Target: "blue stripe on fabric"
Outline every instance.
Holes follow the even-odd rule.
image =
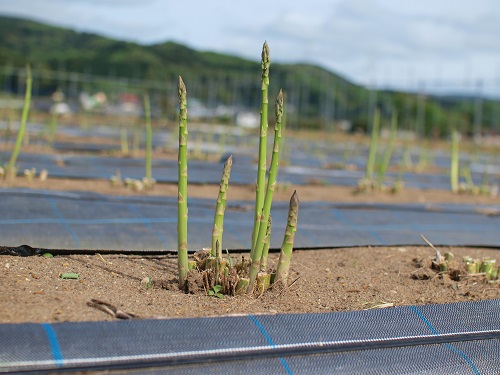
[[[47,335],[53,358],[57,366],[59,367],[63,366],[64,359],[62,354],[57,336],[52,326],[48,323],[43,323],[42,326],[45,331]]]
[[[62,224],[73,239],[77,248],[79,249],[80,247],[78,236],[76,234],[71,228],[65,220],[60,212],[54,199],[53,198],[49,198],[50,203],[60,223]]]
[[[276,345],[274,343],[272,339],[260,322],[257,319],[257,318],[252,315],[248,315],[249,317],[259,329],[266,339],[269,345],[274,349]],[[289,366],[284,358],[280,357],[279,358],[279,359],[286,371],[288,375],[293,375],[293,373]]]
[[[387,245],[387,242],[383,240],[383,238],[374,230],[369,230],[368,232],[374,239],[378,241],[380,245]]]
[[[338,220],[342,223],[348,225],[350,229],[354,229],[356,230],[360,229],[360,231],[365,231],[377,241],[382,245],[388,244],[380,235],[376,230],[386,230],[386,226],[380,226],[364,225],[360,226],[354,224],[348,219],[346,217],[340,209],[336,208],[331,208],[331,212],[335,217]],[[404,228],[398,228],[400,230]]]
[[[448,343],[445,343],[445,346],[460,356],[469,364],[476,375],[480,375],[480,373],[476,366],[474,364],[472,360],[463,352],[456,348],[452,345]],[[435,329],[432,325],[415,306],[409,306],[416,314],[428,327],[431,331],[431,332],[437,336],[440,336],[439,332]]]
[[[139,219],[147,229],[155,233],[156,236],[158,237],[165,247],[169,248],[168,242],[164,236],[159,232],[154,230],[149,219],[143,217],[141,213],[138,209],[134,204],[128,204],[128,206],[132,212],[139,216]]]
[[[332,208],[331,211],[338,220],[343,223],[348,224],[350,225],[351,223],[347,220],[345,216],[340,209],[336,208]]]

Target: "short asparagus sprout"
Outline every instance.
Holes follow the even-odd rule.
[[[267,135],[268,127],[268,96],[269,78],[270,56],[270,51],[267,42],[265,42],[262,51],[261,68],[262,72],[261,81],[261,88],[262,92],[261,101],[260,124],[259,154],[258,159],[258,166],[256,188],[256,196],[254,220],[254,225],[252,235],[251,257],[253,260],[253,254],[255,250],[261,219],[265,196],[266,172]]]
[[[32,168],[30,169],[25,169],[23,173],[27,180],[31,182],[36,175],[36,168]]]
[[[288,285],[288,281],[289,269],[293,248],[295,234],[297,227],[299,204],[299,200],[296,190],[290,200],[288,219],[279,259],[275,278],[275,282],[279,282],[286,286]]]
[[[7,167],[7,177],[12,178],[16,177],[16,169],[15,165],[17,160],[18,155],[20,151],[26,131],[26,127],[28,118],[31,100],[31,96],[32,80],[30,65],[26,65],[26,88],[25,97],[21,119],[20,125],[15,145],[9,163]]]
[[[496,260],[492,259],[484,259],[481,263],[479,272],[484,273],[485,273],[485,277],[489,280],[491,279],[491,274],[493,270]]]
[[[249,278],[250,280],[247,293],[251,293],[253,289],[256,278],[259,271],[263,249],[265,244],[264,240],[266,233],[272,202],[279,166],[279,156],[281,145],[281,128],[283,113],[283,94],[281,89],[276,99],[276,118],[275,131],[272,156],[269,171],[267,186],[262,213],[260,217],[260,223],[257,233],[257,239],[255,246],[251,253],[251,264],[249,274]]]
[[[48,176],[48,171],[46,169],[42,169],[40,172],[39,177],[40,181],[42,181],[42,182],[47,180]]]
[[[211,254],[213,257],[217,257],[221,260],[221,254],[216,253],[216,247],[217,240],[221,248],[222,246],[222,242],[224,222],[224,216],[226,204],[227,194],[232,164],[232,156],[229,156],[225,163],[220,183],[215,212],[214,218],[214,222],[212,234],[212,249]]]
[[[178,218],[177,222],[178,236],[178,258],[179,284],[180,288],[184,288],[186,278],[188,270],[188,249],[187,226],[188,222],[187,191],[187,179],[188,175],[187,156],[187,141],[188,137],[187,122],[187,110],[186,87],[181,77],[179,75],[178,85],[179,107],[179,140],[178,163]]]
[[[111,175],[110,181],[112,186],[115,187],[123,185],[124,182],[122,181],[121,174],[120,170],[118,169],[112,177]]]

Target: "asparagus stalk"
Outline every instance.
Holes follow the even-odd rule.
[[[224,216],[226,204],[226,197],[229,181],[232,164],[232,154],[226,161],[224,165],[217,201],[214,219],[214,222],[212,234],[212,249],[211,254],[213,257],[217,257],[221,260],[221,254],[216,252],[217,247],[216,244],[218,240],[219,247],[222,248],[223,226]]]
[[[127,129],[123,127],[120,131],[121,137],[121,151],[122,155],[128,155],[129,151],[128,142],[128,134]]]
[[[177,222],[178,238],[178,258],[179,284],[180,288],[184,288],[186,277],[188,270],[188,257],[187,248],[188,250],[187,235],[188,209],[187,204],[187,177],[188,173],[187,164],[187,140],[188,136],[187,125],[187,110],[186,87],[181,77],[179,76],[178,84],[179,106],[179,140],[178,163],[178,218]]]
[[[29,112],[31,99],[32,81],[31,70],[29,64],[26,67],[26,86],[25,97],[22,114],[21,120],[16,141],[7,169],[7,176],[11,177],[15,177],[15,165],[23,140],[25,133]]]
[[[145,169],[145,174],[146,184],[151,188],[152,182],[152,139],[151,116],[151,112],[149,95],[146,94],[144,97],[144,106],[146,129],[146,146]]]
[[[254,220],[254,225],[252,235],[251,257],[252,257],[258,235],[259,226],[260,224],[265,195],[266,163],[267,132],[268,128],[268,97],[269,77],[270,53],[268,45],[266,41],[263,46],[261,64],[262,73],[261,80],[261,87],[262,93],[260,119],[260,131],[259,150],[258,165],[256,189],[256,196]]]
[[[379,173],[378,180],[379,185],[382,185],[383,182],[390,163],[396,137],[397,127],[397,112],[393,111],[391,119],[390,134],[389,142],[384,154],[383,160],[380,169]]]
[[[266,232],[266,235],[264,239],[264,246],[262,256],[261,258],[260,269],[261,272],[265,272],[267,268],[267,263],[268,255],[270,244],[270,238],[272,223],[272,217],[270,213],[269,217],[268,224]]]
[[[287,225],[280,253],[277,270],[275,278],[275,282],[280,282],[286,286],[289,272],[289,268],[292,254],[295,234],[297,226],[299,203],[297,192],[295,190],[290,200],[290,204]]]
[[[249,272],[249,283],[247,293],[252,293],[255,281],[255,280],[260,268],[261,258],[265,242],[266,231],[268,224],[273,196],[279,167],[279,156],[281,144],[281,127],[283,112],[283,94],[281,89],[276,99],[276,120],[274,140],[272,156],[263,208],[260,218],[259,227],[257,231],[257,239],[253,250],[251,254],[251,264]]]
[[[459,189],[459,149],[459,133],[455,129],[452,133],[451,157],[450,174],[450,183],[452,192],[457,193]]]
[[[378,108],[377,108],[374,113],[373,123],[372,127],[370,147],[369,154],[367,162],[366,171],[366,176],[365,176],[367,180],[371,180],[373,176],[374,169],[377,149],[378,143],[379,130],[380,118],[380,112]]]

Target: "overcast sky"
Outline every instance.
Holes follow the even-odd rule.
[[[286,1],[172,0],[0,0],[0,14],[21,16],[83,31],[93,32],[120,39],[147,44],[173,40],[200,50],[210,50],[234,54],[255,60],[259,59],[263,41],[267,40],[270,46],[272,62],[311,62],[337,72],[358,83],[377,86],[390,85],[396,88],[434,90],[437,82],[447,90],[460,89],[464,91],[478,90],[477,81],[482,80],[482,92],[500,94],[500,0],[400,0],[311,0],[299,2]]]

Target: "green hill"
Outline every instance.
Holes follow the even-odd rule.
[[[22,67],[29,62],[35,71],[55,71],[72,72],[100,78],[101,82],[124,77],[142,83],[134,89],[149,90],[155,87],[174,87],[177,75],[182,75],[188,87],[195,91],[197,97],[212,105],[219,103],[234,104],[250,108],[259,108],[260,66],[258,59],[260,51],[256,51],[256,62],[215,52],[201,52],[174,42],[147,45],[115,40],[90,33],[80,32],[13,17],[0,17],[0,33],[2,40],[0,47],[0,66]],[[399,111],[401,127],[414,130],[420,126],[426,135],[434,134],[445,135],[454,125],[463,131],[471,131],[474,115],[474,105],[469,101],[457,99],[449,100],[436,97],[428,97],[423,100],[412,94],[393,92],[379,92],[375,95],[364,88],[354,84],[338,75],[316,66],[304,64],[271,64],[271,99],[280,87],[285,90],[289,107],[289,123],[294,126],[313,128],[327,128],[341,120],[346,120],[353,124],[353,128],[366,129],[369,125],[369,112],[376,106],[380,107],[387,122],[393,107]],[[485,129],[498,126],[494,116],[498,103],[485,101],[482,106],[482,121]],[[41,92],[53,90],[59,84],[54,77],[47,75],[38,82],[37,89]],[[3,82],[16,81],[4,75]],[[4,84],[4,89],[10,85]]]

